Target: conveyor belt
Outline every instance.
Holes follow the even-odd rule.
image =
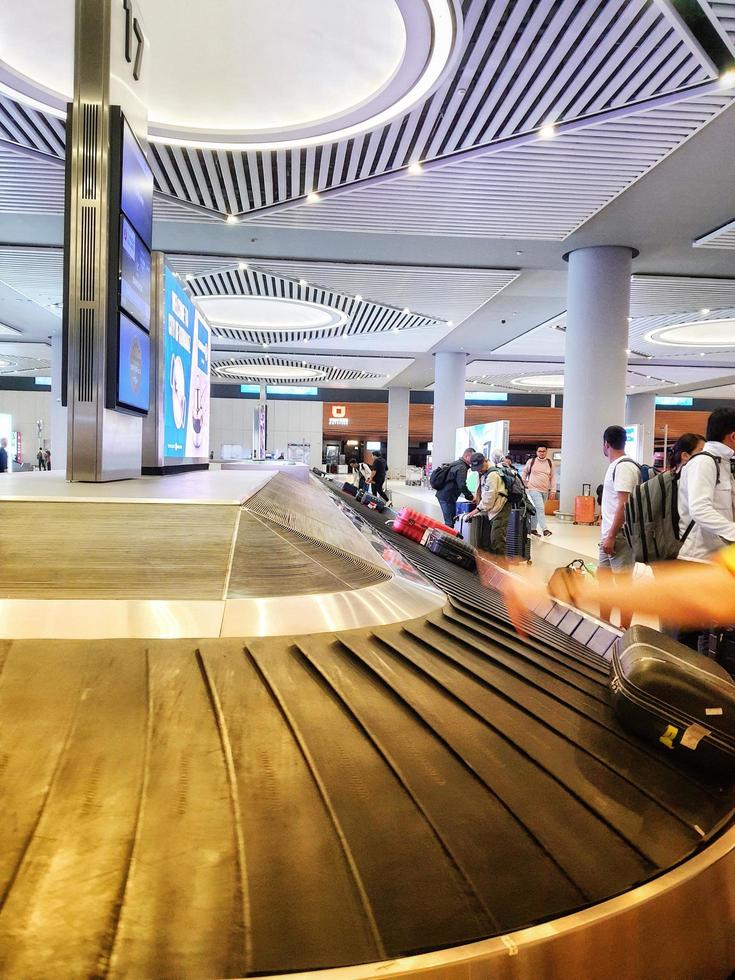
[[[623,892],[694,854],[731,817],[734,794],[673,766],[666,756],[623,732],[612,714],[601,662],[540,641],[525,643],[482,610],[454,598],[442,612],[393,626],[303,637],[209,641],[5,642],[0,648],[0,800],[0,975],[6,978],[185,976],[207,978],[293,971],[373,961],[463,943],[537,923]]]

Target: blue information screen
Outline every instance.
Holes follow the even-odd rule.
[[[152,219],[153,175],[143,152],[127,122],[123,122],[121,198],[121,209],[150,249],[152,241]]]
[[[150,253],[127,219],[122,215],[121,220],[120,264],[120,305],[129,315],[138,321],[146,330],[150,330],[151,298],[151,258]]]
[[[150,387],[150,336],[127,316],[121,312],[119,324],[118,396],[118,403],[145,412],[149,411]]]
[[[163,346],[164,366],[164,457],[186,459],[209,458],[209,417],[211,332],[208,325],[174,275],[167,267],[164,273],[164,342]]]

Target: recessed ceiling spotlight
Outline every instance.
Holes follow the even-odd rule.
[[[245,271],[248,267],[247,262],[242,261],[240,262],[239,263],[239,268],[241,271]]]
[[[423,172],[423,168],[422,164],[418,161],[414,161],[409,165],[408,169],[408,173],[412,175],[419,175]]]
[[[231,224],[238,223],[238,217],[234,214],[228,214],[226,220],[226,222]]]
[[[304,287],[308,286],[307,280],[301,279],[299,281],[299,286]]]
[[[701,309],[700,310],[700,314],[705,315],[709,314],[710,312],[710,308],[703,308]]]
[[[354,298],[354,301],[357,302],[361,302],[363,298],[360,294],[356,294]]]
[[[699,356],[702,357],[706,356],[705,355],[705,352],[700,352]]]
[[[516,250],[516,255],[519,256],[523,254],[523,250]]]
[[[307,203],[315,203],[319,201],[320,197],[318,193],[314,191],[312,191],[307,194],[306,199]]]
[[[632,322],[632,317],[628,315],[627,320],[628,323]]]
[[[410,312],[411,311],[407,308],[403,308],[402,313],[405,314],[409,314]]]
[[[458,95],[463,96],[466,94],[467,90],[466,88],[460,88],[456,91]]]
[[[186,274],[185,278],[187,282],[191,281],[193,278],[192,274]]]
[[[720,87],[725,88],[729,88],[735,86],[735,69],[729,69],[721,74],[718,80]]]
[[[452,320],[448,320],[447,323],[448,326],[452,326],[454,325],[454,321]]]
[[[392,332],[397,333],[399,332],[399,328],[398,327],[394,327],[393,329],[392,327]]]
[[[630,354],[631,353],[631,349],[626,348],[625,351],[626,354]]]
[[[548,140],[554,138],[556,135],[556,126],[552,121],[543,125],[539,130],[539,138],[543,140]]]

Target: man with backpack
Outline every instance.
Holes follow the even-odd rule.
[[[715,553],[728,543],[735,542],[735,515],[733,505],[735,486],[732,470],[735,453],[735,409],[719,408],[709,416],[706,432],[706,441],[702,451],[693,455],[681,472],[678,503],[680,519],[681,546],[678,557],[689,561],[711,561]]]
[[[553,533],[546,527],[545,510],[545,502],[556,493],[556,476],[553,464],[547,455],[547,447],[539,446],[536,451],[536,455],[530,458],[525,465],[523,473],[524,481],[536,512],[532,519],[530,533],[539,537],[539,528],[545,537]]]
[[[640,483],[641,471],[638,463],[625,454],[626,432],[621,425],[608,426],[603,435],[603,451],[609,462],[603,485],[601,508],[601,537],[599,549],[598,569],[624,576],[630,576],[635,563],[632,550],[623,532],[626,505],[631,494]],[[611,609],[600,607],[601,618],[609,620]],[[621,626],[624,630],[631,624],[621,614]]]
[[[474,450],[470,447],[464,451],[461,457],[454,462],[441,465],[432,471],[430,478],[430,485],[434,489],[443,514],[445,524],[450,527],[454,526],[456,514],[456,505],[459,498],[463,494],[469,502],[474,500],[473,494],[467,487],[466,483],[470,463]]]
[[[508,526],[511,512],[511,484],[517,479],[520,484],[520,478],[517,473],[513,474],[502,464],[502,454],[494,454],[492,466],[481,452],[473,452],[470,462],[470,469],[480,475],[480,485],[478,491],[476,509],[469,513],[467,519],[481,522],[473,537],[477,542],[477,547],[495,554],[506,555]]]

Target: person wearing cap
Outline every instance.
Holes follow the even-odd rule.
[[[502,475],[502,453],[494,453],[492,466],[481,452],[477,452],[472,455],[470,462],[470,469],[479,474],[480,482],[476,499],[476,508],[467,515],[467,519],[476,519],[489,522],[489,534],[479,533],[480,547],[494,554],[506,555],[507,532],[511,509],[506,484]]]

